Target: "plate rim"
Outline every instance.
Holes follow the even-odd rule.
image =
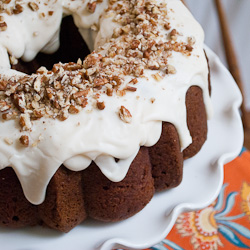
[[[229,162],[236,158],[240,153],[242,149],[244,138],[242,121],[240,115],[239,109],[242,103],[242,96],[237,84],[228,70],[222,63],[218,56],[211,50],[208,46],[204,45],[204,48],[207,54],[209,60],[209,64],[212,62],[217,64],[231,79],[231,83],[235,90],[235,99],[231,106],[231,110],[237,118],[238,120],[239,129],[241,130],[241,136],[238,141],[239,145],[236,146],[234,151],[225,153],[216,160],[216,164],[220,171],[221,177],[216,190],[213,195],[210,199],[203,203],[197,204],[185,203],[181,203],[175,207],[173,209],[168,216],[171,216],[171,221],[166,227],[162,234],[157,237],[149,243],[141,244],[137,244],[131,243],[121,238],[116,238],[110,239],[106,241],[101,245],[100,250],[110,250],[111,248],[115,248],[138,249],[142,249],[149,248],[162,241],[169,233],[172,229],[179,215],[184,212],[199,210],[204,208],[211,204],[218,196],[220,191],[223,184],[224,172],[224,165]]]

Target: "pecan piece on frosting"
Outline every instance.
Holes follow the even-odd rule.
[[[26,135],[22,135],[19,139],[20,142],[23,146],[28,147],[29,145],[29,137]]]
[[[177,40],[177,33],[176,29],[173,29],[170,33],[170,39],[173,40]]]
[[[100,111],[101,110],[105,109],[105,103],[103,102],[97,102],[97,107]]]
[[[32,11],[38,11],[39,10],[39,6],[34,2],[30,2],[29,1],[28,6]]]
[[[7,23],[5,22],[1,22],[0,25],[0,31],[5,31],[7,28]]]
[[[19,123],[22,129],[22,130],[26,130],[26,131],[30,129],[32,125],[30,120],[30,116],[27,114],[21,114],[20,116]]]
[[[7,84],[8,82],[4,80],[1,80],[0,83],[0,91],[5,91],[7,86]]]
[[[76,107],[73,105],[72,104],[69,108],[69,113],[72,114],[76,114],[80,112],[80,110]]]
[[[127,109],[123,106],[121,106],[119,110],[119,115],[120,119],[126,123],[131,123],[132,119],[132,116],[128,109]]]
[[[163,77],[158,73],[154,74],[152,74],[152,76],[156,81],[160,81],[163,80]]]
[[[170,65],[168,65],[167,68],[166,73],[169,74],[175,74],[176,72],[176,70],[174,66]]]
[[[17,15],[18,14],[22,13],[23,12],[23,8],[22,5],[18,4],[16,4],[14,10],[13,8],[13,13]]]
[[[26,108],[26,104],[24,95],[23,93],[21,94],[12,94],[11,96],[13,100],[13,102],[17,109],[22,113],[24,113],[24,112]]]
[[[137,88],[130,86],[126,86],[124,89],[124,90],[132,92],[134,92],[138,89]]]
[[[91,2],[93,3],[89,2],[87,5],[87,8],[90,13],[94,13],[96,8],[96,2]]]

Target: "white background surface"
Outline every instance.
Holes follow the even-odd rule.
[[[229,25],[233,42],[234,43],[244,85],[245,102],[247,110],[250,110],[250,0],[222,0],[222,3],[226,12],[227,18]],[[185,0],[190,10],[195,17],[201,24],[205,32],[205,41],[208,46],[218,55],[226,67],[226,60],[224,54],[222,38],[220,32],[219,20],[217,14],[215,5],[214,0]]]

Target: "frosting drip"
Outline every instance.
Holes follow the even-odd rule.
[[[167,23],[172,29],[159,24],[155,24],[158,33],[155,37],[156,44],[168,42],[172,50],[167,59],[167,75],[164,69],[144,68],[143,75],[136,75],[135,71],[124,75],[122,83],[112,97],[106,94],[109,86],[105,85],[98,93],[98,99],[94,87],[89,93],[87,102],[80,112],[71,115],[64,121],[48,116],[44,116],[37,120],[30,121],[30,127],[21,130],[17,119],[6,120],[0,117],[1,128],[0,133],[0,169],[10,166],[14,169],[20,181],[27,199],[34,204],[39,204],[43,201],[48,183],[61,164],[74,171],[86,169],[93,160],[111,181],[119,181],[124,178],[130,165],[141,146],[152,146],[157,142],[161,134],[162,121],[168,121],[175,125],[179,134],[182,150],[192,142],[186,123],[185,95],[190,86],[195,85],[202,87],[208,116],[211,112],[211,105],[208,90],[208,71],[206,59],[203,50],[204,35],[202,29],[179,0],[159,0],[151,3],[156,6],[166,4],[167,16]],[[119,1],[114,4],[114,9],[110,8],[107,0],[93,6],[93,2],[64,0],[58,1],[32,1],[36,4],[32,7],[28,6],[28,1],[24,0],[19,2],[23,9],[21,13],[11,16],[0,10],[0,20],[7,24],[7,30],[0,32],[1,79],[16,82],[20,81],[25,75],[10,69],[8,55],[28,61],[33,59],[39,51],[50,53],[58,49],[58,36],[62,15],[73,15],[74,21],[90,48],[96,50],[91,54],[106,57],[112,47],[118,42],[122,42],[121,34],[114,40],[115,33],[126,26],[116,20],[118,16],[115,9],[128,1]],[[25,147],[18,141],[21,135],[29,137],[29,146]],[[187,48],[184,52],[174,47],[175,41]],[[119,91],[130,85],[130,90],[123,95]],[[85,60],[79,67],[85,74],[88,69],[84,69]],[[98,103],[104,103],[106,108],[98,107]],[[178,36],[170,31],[175,29],[178,31]],[[187,47],[187,40],[192,44],[192,48]],[[133,1],[140,4],[148,1]],[[116,164],[114,157],[120,159]],[[136,84],[130,84],[136,78]],[[15,1],[11,1],[10,6],[14,5]],[[59,64],[60,70],[65,66]],[[38,77],[37,74],[30,77]]]

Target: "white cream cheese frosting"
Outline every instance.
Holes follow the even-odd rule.
[[[88,91],[88,101],[79,113],[71,114],[63,121],[46,115],[37,120],[29,120],[29,125],[21,128],[17,119],[4,119],[0,116],[0,169],[10,166],[14,169],[20,181],[26,197],[32,204],[40,204],[44,200],[47,186],[50,180],[61,164],[74,171],[79,171],[87,168],[93,160],[105,175],[112,181],[119,181],[124,178],[130,165],[141,146],[152,146],[157,142],[161,134],[162,120],[174,124],[179,134],[182,149],[186,148],[192,141],[187,125],[185,99],[186,93],[190,86],[195,85],[200,87],[203,91],[203,96],[209,118],[211,111],[211,105],[208,90],[208,68],[203,49],[204,34],[200,26],[179,0],[158,0],[150,4],[154,6],[164,6],[167,14],[158,7],[151,11],[158,15],[166,15],[167,23],[171,28],[164,28],[162,24],[155,24],[157,34],[154,39],[157,45],[169,42],[168,46],[173,46],[177,41],[179,47],[174,47],[168,57],[168,70],[160,68],[144,68],[143,75],[139,75],[135,72],[122,76],[123,80],[117,91],[111,96],[106,94],[110,85],[106,85],[99,91],[91,87]],[[112,8],[108,0],[104,0],[100,3],[81,0],[55,0],[34,1],[23,0],[18,3],[22,8],[21,12],[12,16],[2,10],[8,8],[16,8],[14,0],[4,6],[0,6],[0,26],[4,27],[0,33],[0,82],[7,80],[15,82],[17,87],[25,74],[10,69],[9,55],[18,58],[28,61],[33,59],[39,51],[50,53],[56,50],[59,46],[58,37],[61,21],[64,15],[72,15],[76,25],[90,48],[94,49],[93,56],[99,55],[103,58],[113,59],[108,55],[117,41],[122,42],[122,34],[116,37],[115,33],[126,27],[120,22],[116,22],[119,17],[115,10],[116,6],[129,3],[140,4],[148,2],[143,0],[133,1],[113,1]],[[19,139],[23,134],[29,138],[29,146],[25,147],[20,143]],[[137,38],[147,43],[146,35],[137,34]],[[124,94],[119,94],[121,89],[126,89],[128,85],[131,89]],[[31,111],[26,108],[21,116],[29,116]],[[67,73],[59,64],[62,76],[66,77]],[[6,92],[0,91],[1,101],[6,96]],[[38,74],[34,74],[31,79],[40,79]],[[98,103],[105,104],[105,108],[98,108]],[[96,68],[92,66],[84,70],[84,74],[91,69]],[[74,81],[81,83],[76,74]],[[134,18],[144,18],[135,13]],[[56,72],[53,76],[51,82],[55,81]],[[45,70],[46,78],[51,74]],[[179,35],[170,32],[175,29]],[[142,43],[135,50],[140,51]],[[132,84],[133,79],[137,79],[136,84]],[[106,73],[109,64],[103,69]],[[139,20],[147,24],[148,20]],[[39,94],[39,87],[34,87]],[[66,103],[64,109],[69,109]],[[116,53],[115,59],[120,58]],[[0,109],[4,113],[4,106]],[[114,158],[120,159],[117,163]],[[121,61],[125,59],[120,55]],[[137,61],[132,61],[135,66]]]

